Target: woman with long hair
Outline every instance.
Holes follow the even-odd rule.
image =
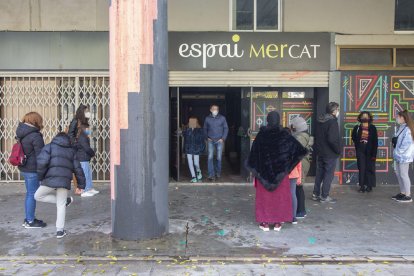
[[[35,215],[36,203],[34,195],[40,185],[37,172],[37,157],[44,146],[44,140],[40,131],[43,129],[43,119],[39,113],[35,112],[30,112],[25,114],[18,126],[16,130],[16,138],[20,141],[23,151],[26,156],[26,162],[19,167],[20,172],[24,179],[26,188],[25,207],[25,218],[22,226],[28,229],[35,228],[41,228],[46,227],[46,223],[41,220],[36,219]]]
[[[197,118],[192,115],[189,119],[188,128],[183,132],[184,140],[184,150],[187,156],[188,165],[192,177],[191,182],[194,183],[198,182],[202,180],[202,175],[199,162],[199,156],[205,149],[205,138],[204,131],[201,127],[199,122]]]
[[[376,187],[376,181],[375,170],[378,145],[378,137],[377,130],[373,123],[373,117],[371,113],[366,111],[362,111],[358,116],[357,119],[359,123],[354,128],[352,132],[352,140],[353,140],[356,152],[358,171],[359,169],[359,185],[360,187],[359,192],[371,192],[373,187]]]
[[[293,222],[292,209],[292,198],[290,188],[289,174],[299,163],[302,158],[307,154],[307,150],[286,130],[281,127],[280,122],[280,116],[278,112],[272,110],[267,117],[267,125],[261,128],[254,141],[246,165],[247,169],[252,173],[255,178],[254,182],[256,190],[256,200],[255,204],[256,214],[256,220],[263,231],[269,231],[272,224],[275,231],[280,231],[283,222]]]
[[[392,197],[395,200],[399,202],[412,202],[411,193],[411,182],[409,176],[409,165],[413,162],[414,148],[414,123],[408,111],[404,110],[399,112],[396,119],[397,123],[400,125],[395,135],[392,139],[392,143],[394,148],[393,157],[394,155],[394,167],[395,171],[398,181],[400,189],[400,193]]]
[[[76,141],[77,136],[79,129],[81,125],[89,125],[89,119],[91,115],[87,106],[82,104],[80,104],[80,105],[77,109],[74,117],[71,122],[69,126],[68,133],[69,136],[72,144],[74,144]]]

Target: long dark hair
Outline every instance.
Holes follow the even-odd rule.
[[[85,117],[85,111],[89,108],[85,105],[81,104],[76,111],[75,118],[76,119],[77,119],[80,124],[84,124],[87,125],[88,123],[88,118]]]
[[[405,122],[411,131],[411,135],[414,141],[414,122],[411,116],[408,111],[408,110],[405,109],[405,110],[398,112],[398,116],[399,116],[404,118]]]

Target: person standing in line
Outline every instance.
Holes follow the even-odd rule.
[[[204,130],[205,136],[208,141],[208,179],[213,181],[217,178],[221,178],[222,160],[222,152],[224,143],[227,137],[229,131],[228,126],[226,119],[223,115],[219,114],[219,109],[218,105],[214,104],[210,107],[211,114],[205,118],[204,125]],[[214,151],[216,151],[216,164],[214,164]]]
[[[317,156],[317,168],[313,193],[312,198],[314,200],[323,203],[336,203],[336,200],[329,196],[331,186],[334,176],[335,169],[340,153],[340,138],[338,121],[339,113],[339,104],[335,102],[330,102],[326,108],[326,113],[318,118],[317,123],[317,127],[315,141],[315,148]]]
[[[359,124],[355,126],[352,132],[352,139],[355,146],[357,160],[357,164],[359,172],[359,185],[360,187],[359,192],[363,193],[366,192],[371,192],[373,187],[376,187],[376,175],[375,170],[378,145],[378,137],[377,130],[373,122],[373,117],[371,113],[366,111],[362,111],[359,115],[357,119]]]
[[[81,124],[79,128],[77,137],[76,150],[77,148],[76,156],[80,163],[84,173],[86,181],[86,186],[84,190],[81,194],[81,197],[90,197],[95,195],[100,192],[93,188],[92,176],[92,172],[90,164],[90,160],[95,156],[95,152],[90,145],[90,139],[91,131],[88,125]]]
[[[299,219],[305,218],[307,214],[306,210],[305,201],[305,194],[303,185],[304,185],[306,178],[310,168],[311,156],[312,149],[314,141],[313,137],[309,134],[308,130],[308,126],[304,118],[299,116],[292,119],[291,123],[291,127],[293,135],[301,144],[304,147],[308,150],[308,154],[302,159],[301,164],[302,171],[300,184],[296,186],[297,206],[297,211],[296,218]]]
[[[25,163],[18,167],[19,170],[24,179],[26,188],[25,207],[25,217],[22,226],[27,229],[47,227],[45,223],[41,220],[36,219],[35,215],[36,203],[34,196],[40,184],[37,173],[37,161],[36,159],[44,146],[44,142],[43,137],[40,131],[43,129],[43,120],[40,114],[36,112],[28,112],[23,118],[16,130],[16,138],[19,140],[26,158]]]
[[[411,191],[411,182],[409,176],[409,165],[413,162],[414,148],[414,123],[408,111],[404,110],[399,112],[396,119],[397,123],[400,125],[395,135],[392,139],[392,142],[394,149],[393,155],[394,159],[394,167],[395,171],[398,181],[400,189],[400,193],[392,197],[395,200],[403,203],[412,202]]]
[[[78,135],[79,131],[78,130],[81,124],[82,125],[89,125],[89,120],[91,116],[91,115],[87,106],[86,105],[80,104],[80,105],[77,109],[75,115],[70,124],[67,132],[70,138],[72,144],[74,144],[77,142],[76,139]]]
[[[202,173],[200,168],[199,159],[199,155],[204,152],[205,148],[205,140],[204,131],[201,127],[197,118],[195,117],[190,117],[189,119],[188,128],[183,132],[184,140],[184,152],[186,153],[189,169],[192,177],[191,182],[195,183],[202,180]]]
[[[278,112],[272,111],[267,116],[267,125],[261,128],[253,142],[249,156],[246,162],[246,168],[254,175],[254,185],[256,189],[255,210],[256,216],[256,220],[259,224],[259,228],[268,232],[273,225],[275,231],[280,231],[284,222],[292,222],[292,198],[290,190],[289,174],[299,163],[302,158],[307,154],[307,150],[286,130],[280,125],[280,116]]]
[[[75,174],[78,185],[82,192],[85,187],[85,176],[79,161],[76,158],[76,152],[70,142],[70,138],[66,133],[62,132],[54,137],[51,143],[45,146],[37,158],[37,172],[41,185],[35,194],[35,198],[37,201],[56,204],[57,209],[56,226],[56,237],[59,239],[67,235],[65,228],[65,224],[66,208],[73,202],[73,198],[68,196],[68,192],[71,188],[72,175]]]

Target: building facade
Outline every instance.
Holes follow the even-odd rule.
[[[160,111],[170,113],[170,177],[184,182],[188,175],[183,155],[180,131],[185,127],[190,116],[197,116],[202,123],[212,103],[218,104],[228,121],[230,130],[225,149],[226,181],[245,182],[249,174],[242,168],[251,143],[269,111],[278,110],[282,115],[284,125],[289,127],[291,118],[302,116],[306,119],[312,134],[317,116],[324,112],[324,106],[330,101],[340,102],[343,151],[337,173],[339,182],[356,183],[357,175],[355,154],[350,138],[350,132],[355,124],[357,114],[363,110],[372,111],[379,131],[378,181],[384,184],[397,182],[392,173],[392,149],[390,141],[395,128],[395,113],[403,109],[414,111],[414,4],[409,0],[312,0],[168,0],[170,110]],[[93,142],[98,154],[93,166],[96,180],[109,180],[109,153],[108,0],[71,1],[57,0],[16,0],[0,2],[0,60],[1,156],[2,180],[18,180],[18,174],[5,162],[14,137],[13,131],[19,118],[30,109],[40,111],[46,120],[46,140],[67,124],[79,102],[88,104],[93,112],[92,122],[94,126]]]

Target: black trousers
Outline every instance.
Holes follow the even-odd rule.
[[[297,185],[296,187],[297,205],[297,213],[304,213],[306,212],[305,203],[305,194],[304,190],[303,185]]]
[[[367,153],[367,148],[366,144],[361,143],[357,150],[356,151],[357,160],[357,164],[359,172],[359,184],[362,188],[363,187],[371,188],[376,186],[375,162]]]

